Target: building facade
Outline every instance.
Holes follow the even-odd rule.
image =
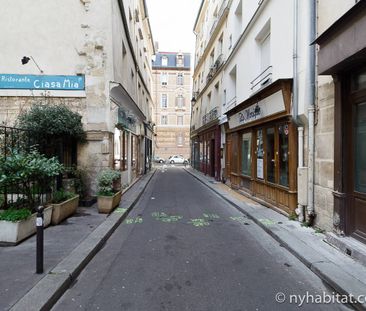
[[[241,0],[215,2],[203,1],[195,24],[196,42],[196,64],[194,74],[194,90],[197,94],[192,103],[193,109],[198,115],[192,114],[192,147],[197,146],[195,150],[196,168],[220,180],[227,182],[232,186],[254,196],[260,201],[289,213],[295,210],[297,202],[297,129],[292,119],[293,35],[292,18],[284,19],[283,16],[293,17],[293,1],[273,1],[245,2]]]
[[[151,154],[152,138],[152,99],[151,94],[152,76],[150,59],[154,52],[151,32],[145,2],[141,0],[66,1],[61,5],[52,2],[36,1],[6,1],[3,4],[6,10],[2,10],[0,22],[2,33],[1,37],[2,45],[0,95],[1,106],[0,117],[2,124],[13,125],[18,114],[35,103],[50,105],[63,104],[82,115],[83,126],[87,133],[87,143],[79,146],[77,152],[77,167],[87,173],[87,187],[92,195],[96,192],[96,175],[102,168],[111,167],[122,170],[122,185],[130,184],[136,176],[146,171]],[[23,66],[20,61],[23,56],[27,56],[32,60]],[[19,16],[18,23],[13,23],[13,16]]]
[[[196,36],[195,55],[195,63],[193,79],[192,115],[191,128],[191,150],[192,166],[196,169],[215,178],[217,180],[221,180],[222,176],[222,158],[223,147],[222,143],[224,134],[223,128],[221,124],[223,92],[222,87],[223,69],[223,65],[227,55],[227,43],[224,39],[227,18],[229,10],[230,1],[224,1],[217,3],[213,3],[209,1],[203,1],[194,26],[194,32]]]
[[[315,191],[315,210],[317,214],[317,223],[322,227],[338,235],[328,235],[328,239],[346,252],[350,253],[354,244],[350,238],[366,243],[366,117],[366,40],[364,31],[366,24],[366,1],[345,1],[331,15],[326,12],[324,5],[319,7],[319,34],[316,42],[319,47],[318,57],[319,89],[317,116],[318,121],[315,139],[316,147],[316,163],[320,163],[315,169],[316,176],[315,187],[320,190]],[[321,164],[325,162],[328,164],[326,172]],[[332,141],[332,146],[325,141]],[[331,160],[326,162],[327,157]],[[343,240],[342,236],[348,237]]]
[[[153,96],[155,104],[155,109],[153,115],[155,126],[155,132],[156,134],[154,148],[154,155],[166,159],[173,155],[181,155],[187,159],[190,155],[189,135],[191,110],[190,109],[191,87],[191,71],[190,64],[191,58],[189,53],[167,52],[157,52],[155,58],[152,63],[153,77]]]

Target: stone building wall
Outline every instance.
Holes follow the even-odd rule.
[[[319,77],[318,95],[315,132],[315,157],[314,180],[314,206],[316,215],[315,224],[317,226],[328,231],[332,229],[333,219],[333,212],[334,166],[334,86],[331,77]]]

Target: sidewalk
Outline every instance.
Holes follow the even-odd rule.
[[[366,267],[342,253],[324,241],[326,235],[317,232],[311,228],[302,227],[298,221],[291,221],[283,215],[259,204],[240,194],[224,184],[216,181],[212,178],[205,175],[191,168],[186,168],[185,170],[243,213],[257,224],[268,233],[284,247],[303,262],[306,266],[337,292],[342,295],[353,295],[353,297],[362,297],[362,304],[352,304],[358,310],[366,310]]]
[[[59,225],[46,228],[44,232],[44,274],[35,274],[36,266],[36,235],[30,238],[16,246],[0,247],[0,267],[2,272],[0,286],[0,310],[49,310],[57,299],[65,292],[72,282],[103,245],[112,233],[128,214],[139,198],[153,175],[154,171],[143,176],[124,193],[119,208],[109,215],[98,214],[96,204],[91,207],[79,207],[76,214],[66,220]]]

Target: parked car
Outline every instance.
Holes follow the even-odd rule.
[[[165,163],[165,159],[158,156],[155,156],[154,158],[154,162],[159,163]]]
[[[169,160],[168,158],[169,163],[174,164],[187,164],[188,162],[189,161],[182,156],[180,155],[174,155],[170,157],[169,156]]]

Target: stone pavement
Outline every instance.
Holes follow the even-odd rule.
[[[36,235],[15,246],[0,247],[0,268],[1,272],[0,293],[0,310],[49,310],[55,302],[67,289],[80,272],[101,248],[105,242],[134,206],[150,180],[154,172],[150,172],[142,177],[128,189],[123,194],[120,206],[109,215],[98,214],[96,204],[91,207],[79,207],[76,214],[56,226],[51,226],[45,229],[44,234],[44,274],[36,274]]]
[[[342,295],[354,295],[350,297],[360,297],[363,303],[356,303],[352,306],[358,310],[366,310],[366,267],[359,262],[344,254],[332,246],[325,242],[326,235],[317,232],[312,228],[303,227],[299,222],[290,220],[285,216],[273,210],[255,202],[235,191],[226,185],[211,178],[191,168],[186,168],[186,171],[192,175],[251,219],[294,255],[302,261],[305,265],[338,293]]]

